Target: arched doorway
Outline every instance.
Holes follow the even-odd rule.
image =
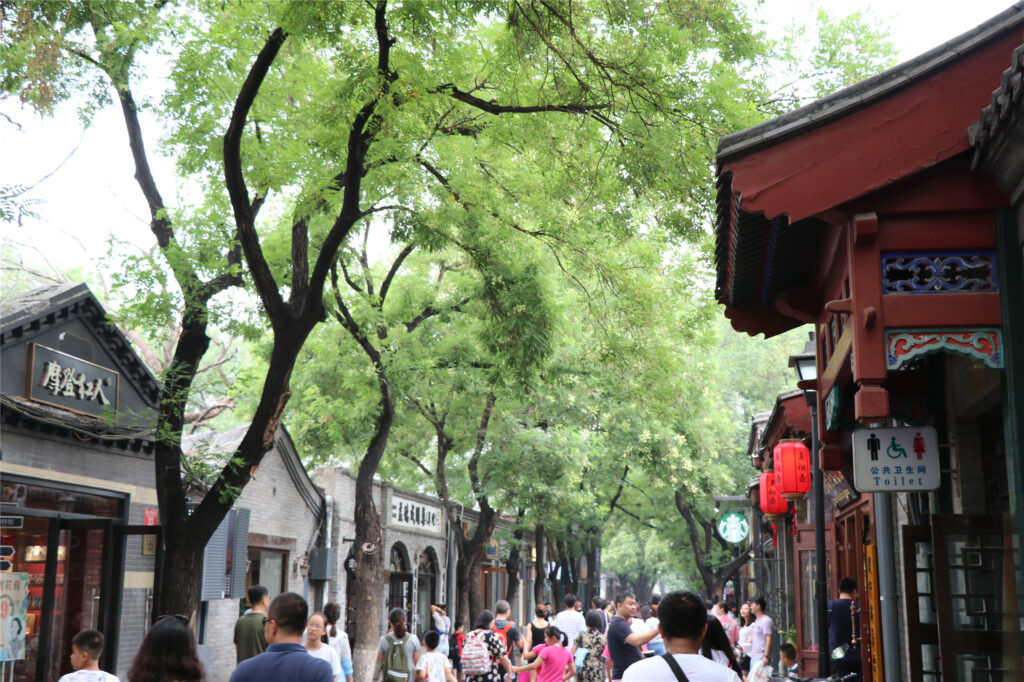
[[[417,570],[417,604],[418,626],[417,633],[422,641],[423,637],[432,627],[430,605],[438,603],[437,594],[437,588],[439,576],[438,562],[435,551],[431,547],[427,547],[420,555]]]
[[[408,553],[404,545],[397,541],[391,548],[389,563],[389,583],[387,609],[389,611],[395,608],[401,608],[406,611],[408,619],[410,616],[410,609],[412,605],[412,577],[411,566]]]

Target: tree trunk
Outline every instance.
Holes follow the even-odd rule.
[[[523,529],[517,525],[513,532],[513,542],[506,564],[507,586],[505,598],[514,610],[521,581],[521,567],[522,563],[520,546],[523,536]],[[514,612],[513,620],[518,618],[520,622],[527,622],[526,614]],[[525,510],[519,509],[517,518],[522,519]]]
[[[353,652],[353,662],[358,682],[370,682],[374,670],[381,625],[385,553],[380,516],[373,501],[373,480],[385,451],[395,412],[390,386],[381,364],[375,361],[381,393],[381,412],[378,418],[377,429],[358,470],[355,494],[356,502],[354,519],[356,530],[355,546],[357,563],[353,604],[357,626]]]
[[[544,591],[546,575],[545,564],[546,566],[546,542],[544,528],[543,524],[538,524],[534,531],[536,551],[534,592],[534,598],[535,604],[539,605],[544,603]]]
[[[588,603],[585,606],[585,611],[590,609],[590,601],[595,597],[599,597],[600,585],[600,573],[599,556],[600,534],[596,533],[592,537],[591,543],[588,549],[587,558],[588,571],[587,582]]]
[[[457,608],[457,618],[462,621],[467,632],[471,630],[473,623],[470,618],[470,596],[469,592],[470,574],[470,564],[469,559],[465,552],[460,548],[458,554],[456,574]],[[460,545],[464,543],[460,540]]]
[[[199,603],[202,563],[205,545],[194,541],[181,525],[163,527],[164,550],[160,581],[155,587],[151,621],[155,622],[158,617],[168,614],[183,614],[191,620]]]
[[[490,608],[484,601],[482,580],[483,552],[479,552],[471,551],[467,564],[468,572],[467,578],[468,580],[468,609],[470,614],[471,622],[486,608]]]

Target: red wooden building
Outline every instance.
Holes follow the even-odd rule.
[[[1024,2],[924,55],[776,119],[719,141],[715,291],[736,331],[771,336],[807,323],[815,327],[820,462],[832,486],[853,485],[853,442],[862,428],[934,427],[942,466],[937,490],[858,493],[854,502],[836,510],[828,528],[830,599],[841,576],[857,577],[864,602],[865,679],[950,680],[1024,680],[1020,620],[1024,581],[1018,547],[1024,546],[1024,457],[1021,452],[1024,400],[1024,207],[1024,83]],[[812,632],[799,632],[806,661],[817,646]],[[895,585],[878,584],[887,567],[894,569]],[[899,618],[884,617],[891,605],[897,604]]]

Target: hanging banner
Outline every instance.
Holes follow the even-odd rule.
[[[854,485],[859,492],[925,491],[938,489],[940,485],[940,464],[937,433],[934,427],[907,427],[901,428],[857,429],[852,435]]]

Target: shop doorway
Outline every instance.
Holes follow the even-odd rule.
[[[123,545],[113,533],[124,504],[124,498],[92,494],[76,488],[64,489],[17,480],[4,480],[2,484],[4,526],[0,542],[9,556],[6,577],[24,579],[28,586],[23,628],[24,637],[15,661],[3,664],[5,679],[20,682],[58,678],[72,671],[69,659],[71,638],[83,629],[98,629],[107,635],[108,645],[100,666],[113,671],[116,661],[118,595],[120,591]],[[100,518],[84,514],[79,511],[110,513],[112,517]]]
[[[432,622],[430,606],[439,602],[436,598],[439,573],[437,560],[433,549],[428,547],[421,553],[417,570],[417,589],[416,594],[418,626],[418,637],[422,640],[426,633],[432,629]]]
[[[408,554],[404,545],[399,542],[392,546],[390,555],[387,609],[389,611],[395,608],[401,608],[407,613],[407,619],[411,619],[412,595],[412,588],[413,578]]]

